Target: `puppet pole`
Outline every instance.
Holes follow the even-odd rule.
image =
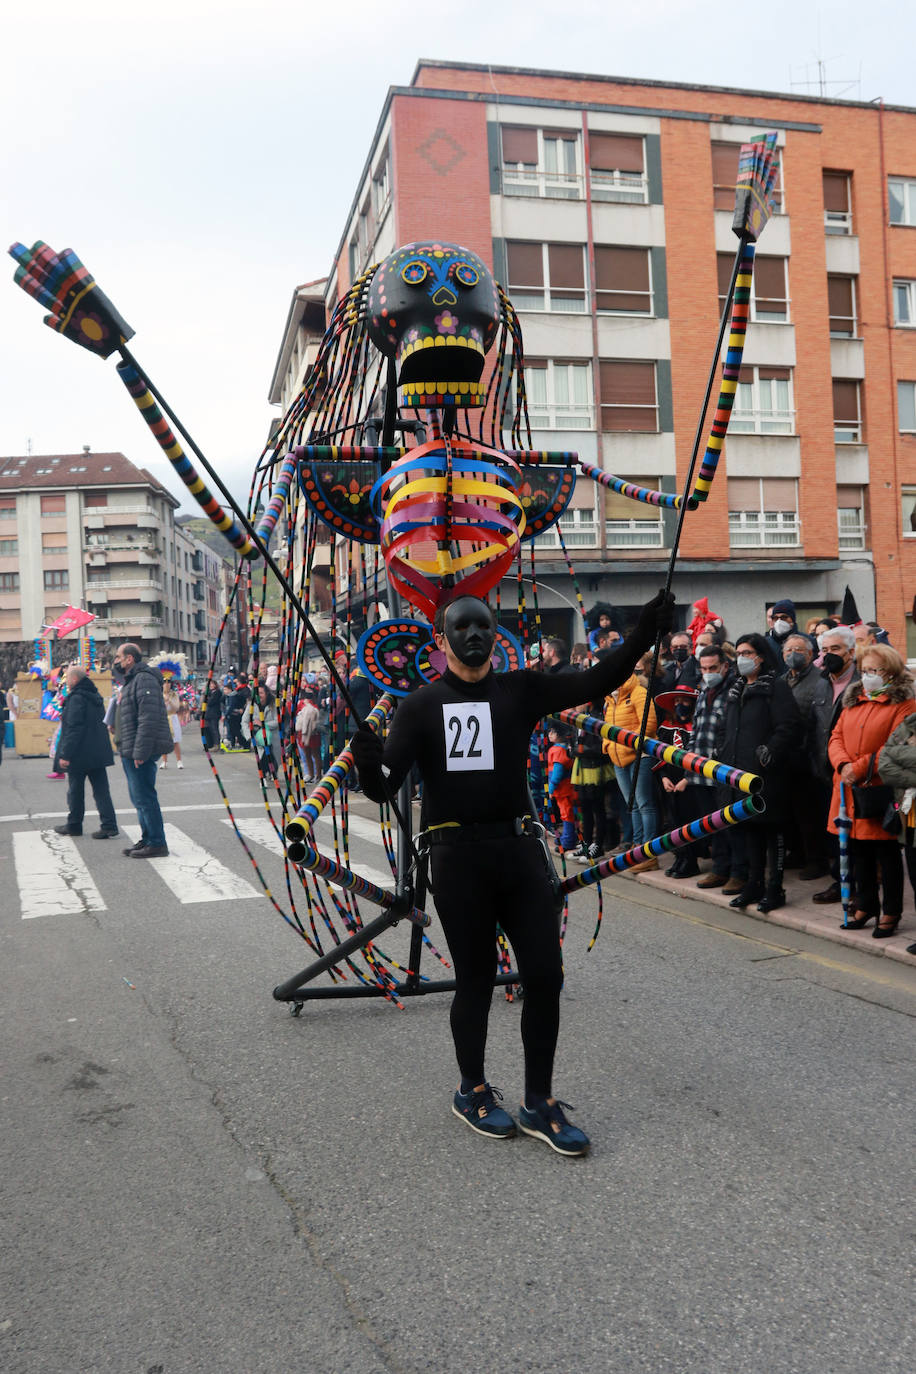
[[[705,427],[705,421],[730,315],[741,264],[750,245],[750,235],[744,234],[739,239],[725,303],[722,313],[713,360],[709,373],[703,402],[697,424],[686,479],[678,513],[678,518],[664,588],[666,594],[670,593],[684,521],[689,507],[691,486]],[[637,746],[633,775],[627,806],[632,811],[635,801],[642,755],[641,747]],[[652,700],[651,691],[647,691],[639,737],[645,737]],[[649,685],[654,681],[660,654],[661,636],[657,636],[655,643]]]

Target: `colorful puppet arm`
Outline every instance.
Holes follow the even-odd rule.
[[[19,265],[14,277],[15,282],[52,313],[44,319],[45,324],[105,359],[134,335],[134,331],[120,315],[75,253],[68,248],[57,254],[39,239],[29,248],[15,242],[8,251]]]

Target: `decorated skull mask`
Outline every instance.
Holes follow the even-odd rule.
[[[396,359],[400,404],[411,408],[437,406],[471,407],[484,405],[485,388],[481,380],[485,356],[495,337],[501,316],[496,284],[488,268],[474,252],[451,243],[417,242],[400,248],[382,262],[371,280],[368,298],[369,335],[383,356]]]

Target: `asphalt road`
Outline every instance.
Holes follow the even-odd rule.
[[[603,929],[591,953],[595,896],[578,893],[570,915],[557,1087],[594,1140],[590,1157],[569,1162],[527,1137],[499,1144],[476,1137],[449,1112],[455,1077],[445,995],[412,1000],[402,1012],[383,1002],[310,1002],[297,1020],[270,996],[273,986],[309,962],[309,952],[265,898],[181,901],[150,862],[122,858],[119,841],[75,840],[100,898],[94,909],[22,918],[30,879],[13,863],[14,839],[60,822],[64,785],[45,780],[46,764],[6,757],[0,772],[0,1369],[5,1374],[236,1374],[461,1371],[503,1366],[524,1371],[675,1371],[679,1374],[911,1374],[916,1365],[914,1325],[914,981],[912,970],[618,879],[606,886]],[[239,879],[259,887],[252,866],[232,833],[203,756],[188,745],[186,770],[159,775],[166,820]],[[518,1005],[494,998],[488,1072],[513,1107],[522,1089]],[[229,757],[221,765],[240,816],[265,817],[249,758]],[[287,905],[281,860],[256,843],[251,848],[282,905]],[[404,957],[410,932],[401,925],[380,943],[392,957]],[[380,848],[359,837],[356,859],[384,869]],[[120,773],[112,771],[120,819],[133,822]]]

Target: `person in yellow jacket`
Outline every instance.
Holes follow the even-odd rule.
[[[605,699],[605,722],[639,734],[648,690],[643,681],[634,673],[618,688]],[[634,846],[642,844],[656,836],[658,823],[658,811],[655,800],[655,783],[649,757],[644,756],[641,762],[634,808],[632,815]],[[613,764],[616,779],[626,805],[629,799],[634,768],[635,750],[625,745],[611,741],[604,741],[603,748]],[[650,858],[628,871],[637,872],[659,869],[657,858]],[[654,705],[650,704],[647,726],[649,736],[655,736],[657,719]]]

